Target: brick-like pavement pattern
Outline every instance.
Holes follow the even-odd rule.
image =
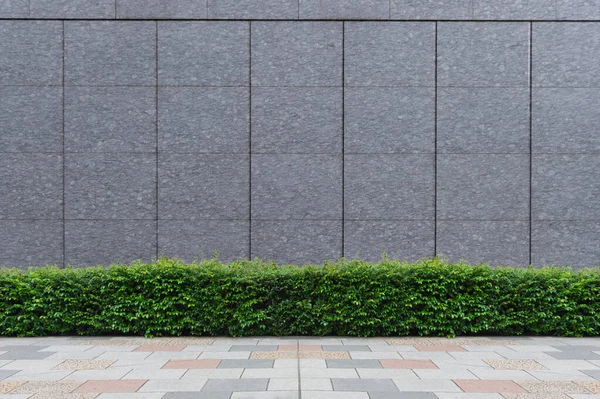
[[[154,339],[114,337],[43,337],[39,338],[0,338],[0,399],[328,399],[600,399],[600,338],[520,337],[417,338],[367,338],[316,337],[286,338],[158,338]]]

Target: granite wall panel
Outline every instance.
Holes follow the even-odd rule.
[[[454,260],[513,265],[568,264],[577,267],[600,265],[600,185],[600,147],[597,110],[600,104],[600,4],[595,0],[468,0],[446,1],[378,0],[359,2],[342,0],[182,1],[171,7],[155,0],[2,0],[0,8],[0,264],[21,267],[44,264],[83,266],[152,259],[162,255],[190,260],[218,255],[225,261],[253,257],[296,263],[316,263],[345,256],[377,260],[383,255],[408,261],[438,255]]]

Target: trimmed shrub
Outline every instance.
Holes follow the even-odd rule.
[[[388,260],[376,263],[343,260],[318,266],[294,267],[259,261],[242,261],[226,264],[211,260],[190,264],[164,258],[152,264],[114,265],[110,268],[60,269],[50,267],[33,269],[27,272],[10,269],[0,270],[0,335],[18,336],[65,335],[124,335],[168,336],[191,335],[199,336],[300,335],[382,336],[423,335],[447,336],[484,334],[493,335],[544,335],[584,336],[600,334],[600,269],[587,269],[576,272],[562,268],[492,268],[486,265],[448,264],[437,259],[410,264]]]

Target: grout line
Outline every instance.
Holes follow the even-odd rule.
[[[249,89],[249,134],[248,138],[249,146],[248,150],[249,168],[248,172],[249,178],[249,182],[248,186],[249,190],[248,195],[249,212],[248,221],[249,219],[248,228],[248,259],[252,260],[252,45],[252,24],[251,20],[248,24],[249,28],[249,38],[248,42],[249,58],[249,77],[248,75],[249,83],[248,87]]]
[[[533,181],[532,177],[533,167],[533,83],[533,53],[532,55],[533,47],[533,23],[530,23],[529,30],[529,131],[529,197],[529,264],[532,265],[532,221],[533,215],[532,210],[533,202],[532,193]]]
[[[62,131],[61,144],[62,166],[62,236],[63,268],[66,267],[66,223],[65,212],[66,208],[65,197],[66,182],[65,181],[65,164],[66,166],[65,153],[65,23],[63,20],[62,25]]]
[[[438,24],[436,21],[435,28],[435,47],[434,80],[435,84],[434,95],[434,257],[437,256],[438,251],[437,244],[437,227],[438,211],[437,207],[438,187]]]
[[[342,138],[341,136],[342,144],[342,182],[341,180],[342,188],[342,202],[341,206],[342,210],[341,251],[341,256],[345,258],[345,22],[342,22],[342,95]]]
[[[159,118],[158,114],[159,108],[159,102],[158,97],[159,93],[158,78],[158,27],[159,25],[157,20],[155,24],[156,33],[155,38],[155,84],[155,140],[156,162],[156,172],[155,176],[156,180],[155,193],[155,198],[156,208],[155,206],[156,218],[155,232],[156,236],[155,238],[156,252],[155,254],[157,261],[159,256],[159,124]]]

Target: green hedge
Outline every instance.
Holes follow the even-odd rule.
[[[224,264],[210,260],[191,265],[168,259],[161,259],[155,263],[105,268],[68,269],[41,268],[23,272],[5,269],[0,272],[0,335],[27,336],[74,334],[89,335],[118,334],[156,336],[175,335],[243,336],[248,335],[331,335],[356,336],[441,335],[445,336],[482,334],[515,335],[523,334],[577,336],[600,334],[600,269],[591,269],[574,272],[567,269],[553,268],[536,269],[494,268],[484,265],[448,264],[436,259],[410,264],[385,260],[377,264],[358,261],[341,261],[320,266],[292,267],[257,261],[246,261]]]

